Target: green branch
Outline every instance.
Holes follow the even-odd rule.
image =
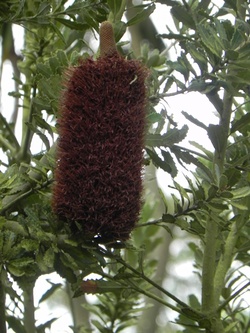
[[[235,249],[236,243],[238,239],[240,230],[245,224],[249,217],[249,211],[243,211],[237,220],[232,223],[231,227],[225,242],[224,249],[217,266],[214,281],[215,285],[214,285],[216,301],[217,305],[219,303],[219,299],[223,289],[225,282],[226,275],[231,265],[233,258],[235,254]],[[245,201],[246,206],[249,206],[250,200],[249,198],[245,198],[246,202]]]
[[[2,146],[3,147],[11,152],[12,156],[13,155],[16,153],[16,149],[11,145],[7,139],[5,139],[0,133],[0,143]]]
[[[161,298],[154,294],[150,292],[145,289],[143,289],[134,284],[131,280],[128,280],[128,283],[131,287],[133,289],[137,292],[138,292],[152,299],[153,299],[163,305],[164,305],[169,308],[178,313],[182,313],[182,312],[181,308],[179,308],[168,302],[167,302]]]
[[[28,102],[30,103],[28,115],[27,115],[25,111],[23,118],[23,134],[21,148],[19,153],[17,157],[17,160],[20,162],[29,160],[29,159],[30,151],[29,153],[31,141],[33,134],[33,133],[28,125],[27,127],[27,122],[30,123],[32,122],[33,114],[34,110],[33,105],[33,101],[31,100],[30,102],[29,98],[26,98],[26,100],[28,99],[27,104]],[[34,98],[36,95],[36,87],[34,87],[33,90],[32,97]]]
[[[22,283],[23,288],[24,308],[24,326],[27,333],[36,333],[35,320],[35,313],[34,298],[33,294],[34,286],[35,282],[33,280],[32,282],[28,280],[26,284]]]
[[[5,302],[5,291],[4,284],[2,280],[3,278],[2,273],[0,276],[0,332],[3,333],[7,333],[6,322],[5,307],[6,309]]]
[[[4,116],[0,113],[0,122],[2,122],[2,123],[6,129],[8,133],[10,138],[14,145],[13,149],[18,150],[20,149],[20,146],[15,135],[14,134],[9,124],[6,120]]]
[[[202,312],[209,314],[213,312],[215,308],[214,282],[214,278],[216,263],[216,246],[218,234],[218,227],[216,221],[208,218],[206,223],[205,244],[204,252],[203,256],[202,273]]]
[[[202,272],[202,312],[209,316],[212,328],[207,329],[207,333],[213,332],[214,333],[223,333],[224,330],[219,311],[218,311],[221,292],[224,285],[224,279],[232,260],[233,251],[235,244],[235,231],[231,230],[231,236],[226,240],[227,252],[226,256],[222,253],[219,261],[219,265],[217,267],[217,245],[220,229],[217,222],[212,218],[208,218],[206,223],[205,240],[205,245],[203,257]],[[223,100],[223,107],[220,111],[220,119],[221,133],[218,151],[217,148],[214,153],[213,168],[214,175],[219,185],[220,178],[224,171],[226,151],[227,149],[227,143],[231,117],[233,96],[226,91],[225,90]],[[219,112],[219,107],[217,111]]]
[[[246,288],[250,286],[250,282],[247,282],[246,284],[234,293],[229,297],[219,306],[218,311],[219,311],[223,310],[230,301],[235,299],[238,295],[240,295],[242,291],[246,289]]]
[[[118,262],[131,271],[138,277],[147,282],[147,283],[155,288],[176,302],[180,307],[180,309],[177,308],[173,306],[167,302],[151,293],[146,291],[147,290],[142,290],[138,287],[143,294],[156,300],[162,304],[171,308],[175,311],[176,311],[185,315],[189,318],[191,318],[191,315],[194,320],[199,320],[204,319],[204,315],[190,307],[185,303],[159,285],[149,278],[142,272],[140,272],[134,268],[122,259],[120,256],[114,255],[108,251],[106,251],[102,249],[100,249],[101,252],[108,255],[108,256],[113,258]]]

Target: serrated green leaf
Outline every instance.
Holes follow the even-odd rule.
[[[176,219],[173,215],[169,214],[163,214],[162,217],[162,221],[165,222],[170,223],[174,223]]]
[[[233,194],[229,191],[223,191],[220,195],[220,197],[229,199],[233,198]]]
[[[61,66],[66,67],[68,66],[68,59],[66,53],[62,50],[58,50],[56,55],[59,61]]]
[[[143,5],[142,7],[144,8],[140,11],[132,18],[127,22],[127,26],[130,26],[138,23],[145,20],[147,18],[153,13],[156,7],[155,8],[155,4],[152,3],[145,8]],[[140,8],[141,6],[137,6],[134,8]]]
[[[61,89],[61,76],[58,74],[54,75],[49,77],[51,78],[46,78],[40,79],[37,83],[40,93],[41,91],[42,96],[45,96],[50,100],[54,101],[59,96]]]
[[[229,60],[233,61],[237,60],[239,56],[239,52],[237,51],[235,51],[230,49],[226,51],[225,54],[225,58]]]
[[[156,112],[151,112],[153,113],[148,114],[146,120],[147,118],[147,122],[150,124],[153,124],[158,122],[161,121],[162,121],[162,115],[160,115],[160,114]]]
[[[249,126],[250,122],[250,113],[246,113],[248,114],[244,114],[241,118],[234,122],[233,123],[232,127],[231,128],[231,134],[237,132],[235,131],[240,131],[240,132],[247,126]]]
[[[55,23],[51,21],[50,24],[51,27],[55,32],[60,39],[60,41],[61,39],[64,45],[65,45],[67,44],[65,39],[59,28],[58,28],[56,24],[53,24]]]
[[[188,131],[188,127],[185,125],[180,129],[173,128],[169,129],[168,129],[167,133],[163,134],[153,134],[149,133],[146,138],[146,145],[150,147],[170,147],[174,144],[181,142],[185,138]]]
[[[122,1],[112,0],[107,0],[107,3],[110,9],[114,16],[115,19],[116,17],[116,15],[121,11],[123,4],[123,2]]]
[[[39,115],[35,115],[37,114],[33,115],[33,117],[35,120],[36,121],[36,125],[37,125],[41,128],[47,130],[48,132],[51,136],[53,139],[53,131],[50,125]]]
[[[234,32],[232,38],[230,42],[232,50],[236,50],[238,48],[245,42],[245,38],[244,33],[237,28],[233,30],[235,31]]]
[[[245,186],[240,188],[239,188],[231,191],[230,193],[232,194],[234,199],[240,199],[250,195],[250,186]]]
[[[18,318],[14,316],[11,316],[7,314],[6,316],[6,320],[8,324],[9,328],[13,330],[13,332],[24,333],[26,333],[26,330],[21,320]]]
[[[53,268],[54,261],[55,255],[54,249],[51,246],[49,249],[48,248],[44,254],[43,259],[45,265],[50,268]]]
[[[27,232],[19,222],[8,220],[3,219],[3,221],[1,223],[0,227],[2,227],[6,228],[6,229],[11,231],[17,235],[27,236]],[[1,218],[0,220],[1,222]]]
[[[250,208],[249,207],[245,205],[238,202],[236,202],[232,200],[231,199],[230,203],[232,206],[238,209],[246,211]]]
[[[219,181],[219,188],[222,189],[226,188],[226,187],[228,184],[228,179],[226,175],[222,174]]]
[[[100,331],[98,332],[105,333],[110,333],[109,329],[105,328],[98,320],[92,320],[91,323]]]
[[[208,202],[210,203],[206,203],[207,208],[208,207],[215,212],[223,212],[223,211],[228,209],[228,205],[214,202]]]
[[[71,283],[76,283],[77,279],[75,275],[74,270],[70,268],[66,265],[64,263],[61,259],[61,257],[60,255],[56,255],[55,258],[55,262],[54,266],[56,271],[61,276]]]
[[[126,23],[122,22],[124,21],[119,21],[114,24],[114,34],[116,42],[118,42],[123,36],[126,31]]]
[[[50,142],[46,135],[40,131],[37,127],[33,126],[35,125],[31,123],[26,123],[26,124],[34,133],[38,135],[44,144],[46,148],[47,151],[49,151],[50,147]]]
[[[188,28],[195,29],[196,25],[194,20],[190,13],[185,7],[178,4],[178,5],[172,7],[171,9],[171,13],[176,19],[178,21],[182,23],[188,27]]]
[[[47,78],[49,78],[51,75],[51,68],[46,64],[41,63],[37,63],[36,68],[37,66],[37,74],[41,74]]]
[[[205,147],[198,143],[194,141],[189,141],[190,144],[195,147],[202,151],[204,154],[205,152],[205,154],[212,162],[213,157],[213,153],[206,149]]]
[[[163,161],[156,153],[156,152],[147,148],[146,147],[146,151],[149,156],[151,159],[153,163],[157,168],[159,167],[165,171],[169,173],[173,172],[170,166],[170,165]]]
[[[207,133],[210,140],[217,152],[221,152],[224,150],[226,142],[225,138],[226,136],[226,134],[223,126],[219,125],[210,124],[207,129]]]
[[[34,97],[32,100],[34,104],[34,105],[38,111],[45,110],[49,111],[51,110],[51,106],[47,98],[38,97]]]
[[[192,43],[187,43],[187,49],[190,54],[194,60],[199,66],[201,70],[207,70],[208,60],[203,49],[199,48],[198,48]]]
[[[187,112],[183,111],[182,112],[182,113],[186,118],[187,119],[194,124],[206,130],[207,130],[207,126],[203,123],[198,120],[191,115],[190,116]]]
[[[51,284],[51,288],[48,289],[42,296],[39,300],[38,302],[39,304],[43,302],[44,301],[45,301],[52,295],[60,288],[62,287],[62,284],[60,283],[54,283],[48,282]]]
[[[167,66],[173,70],[174,70],[180,73],[184,76],[185,81],[187,81],[189,77],[189,71],[185,64],[183,62],[179,56],[177,60],[178,61],[173,61],[169,60],[166,62]],[[173,77],[173,78],[176,83],[181,82],[179,81],[178,81],[176,77]],[[182,82],[182,90],[185,86]],[[180,87],[181,89],[181,86]]]
[[[177,226],[181,228],[181,230],[185,230],[188,231],[189,229],[189,224],[186,220],[181,218],[177,218],[175,224]]]
[[[39,246],[39,241],[37,240],[32,239],[28,238],[29,239],[23,239],[20,243],[20,247],[24,249],[29,252],[34,252],[38,250]]]
[[[218,186],[215,185],[213,183],[211,187],[210,186],[208,192],[208,196],[207,200],[210,200],[216,196],[218,191]]]
[[[215,18],[213,22],[215,23],[215,27],[216,31],[220,38],[220,40],[225,51],[226,50],[229,48],[230,48],[230,44],[228,40],[227,35],[225,28],[224,22],[222,22],[219,20]]]
[[[71,29],[84,31],[86,28],[86,24],[77,22],[76,21],[68,20],[63,18],[55,17],[55,20],[62,24]]]
[[[21,268],[25,267],[30,264],[35,262],[33,258],[23,257],[25,258],[20,258],[11,260],[10,263],[11,265],[16,267],[17,268]]]
[[[162,149],[161,148],[161,153],[163,157],[165,163],[166,163],[170,166],[171,170],[171,175],[173,178],[177,176],[178,172],[176,165],[176,163],[173,158],[171,154],[169,152]]]
[[[52,71],[52,73],[56,74],[57,72],[58,74],[58,68],[60,68],[60,64],[58,59],[55,55],[54,57],[50,57],[48,61],[49,61],[49,64]]]
[[[222,52],[223,50],[224,52],[224,46],[220,38],[218,37],[217,32],[215,28],[210,26],[209,24],[203,21],[202,21],[197,25],[197,29],[199,33],[201,39],[205,46],[216,56],[220,58],[221,58]]]

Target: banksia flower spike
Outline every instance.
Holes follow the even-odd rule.
[[[142,168],[145,125],[146,93],[145,80],[147,76],[147,71],[140,62],[133,60],[126,60],[119,55],[116,49],[112,25],[108,22],[102,22],[100,29],[100,56],[96,61],[91,58],[81,60],[78,66],[69,69],[61,104],[59,122],[58,162],[55,172],[55,185],[53,191],[53,209],[60,221],[65,221],[73,232],[77,231],[86,238],[99,237],[111,241],[128,239],[131,232],[138,218],[141,205],[142,181]]]

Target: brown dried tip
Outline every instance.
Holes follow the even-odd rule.
[[[101,22],[100,31],[100,57],[107,56],[117,53],[116,45],[114,36],[114,32],[113,27],[111,23],[107,21]]]

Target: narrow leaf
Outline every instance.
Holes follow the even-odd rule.
[[[127,22],[127,26],[130,26],[138,23],[145,20],[147,18],[153,13],[156,7],[155,8],[155,4],[150,4],[150,5],[145,8],[144,8],[140,11],[131,19]],[[134,8],[138,8],[140,6],[138,6]]]

